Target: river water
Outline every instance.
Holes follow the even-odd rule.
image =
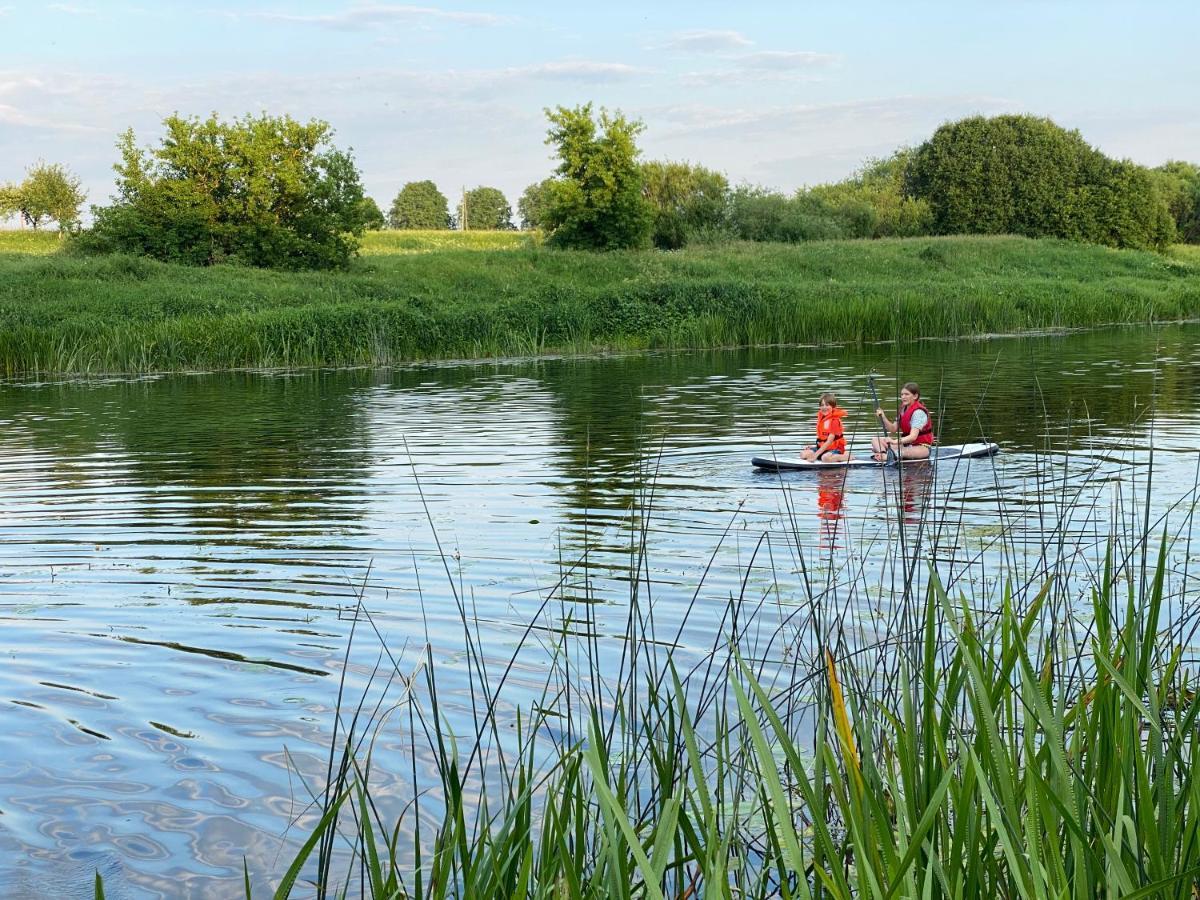
[[[780,348],[418,366],[389,370],[214,374],[0,383],[0,894],[6,897],[90,897],[92,872],[102,872],[110,897],[240,897],[243,856],[260,891],[277,879],[302,833],[286,829],[305,807],[304,778],[323,774],[357,597],[373,616],[349,651],[348,690],[367,683],[385,645],[401,669],[412,669],[427,651],[442,674],[443,714],[465,725],[473,715],[471,684],[464,678],[463,609],[487,654],[502,662],[521,645],[505,694],[514,706],[538,697],[550,636],[520,643],[560,580],[558,599],[583,605],[601,653],[617,654],[633,582],[646,580],[640,599],[695,660],[710,652],[730,595],[758,594],[785,606],[839,570],[878,588],[874,606],[904,587],[882,546],[908,539],[965,584],[982,557],[1035,579],[1048,531],[1079,556],[1081,577],[1101,557],[1112,521],[1190,503],[1200,452],[1200,325],[859,348]],[[994,439],[1004,448],[997,457],[930,472],[764,475],[748,466],[751,454],[792,452],[810,440],[819,392],[832,389],[846,408],[852,445],[863,448],[875,428],[865,374],[874,370],[889,408],[902,381],[919,381],[944,443]],[[398,755],[376,761],[399,801],[427,776]],[[863,611],[863,637],[879,624]]]

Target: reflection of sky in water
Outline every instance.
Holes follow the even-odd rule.
[[[1101,555],[1112,515],[1135,516],[1144,497],[1149,446],[1156,451],[1152,505],[1159,512],[1193,487],[1200,441],[1198,327],[1022,340],[924,343],[899,360],[893,348],[737,351],[279,375],[183,376],[94,383],[0,384],[0,613],[6,639],[0,670],[0,698],[8,702],[0,755],[0,884],[46,885],[45,879],[99,866],[127,896],[153,896],[182,881],[239,876],[244,852],[253,874],[275,871],[279,840],[303,793],[288,767],[321,773],[355,596],[363,587],[378,630],[405,671],[414,666],[427,639],[439,664],[443,711],[465,728],[470,707],[457,596],[479,626],[487,658],[502,664],[559,579],[568,600],[551,604],[554,618],[573,617],[573,633],[599,633],[604,658],[616,661],[627,608],[631,554],[645,529],[651,584],[640,589],[663,636],[673,638],[686,608],[696,603],[680,637],[685,662],[710,654],[731,594],[754,604],[767,639],[813,593],[853,604],[860,640],[873,640],[886,625],[887,594],[905,575],[884,550],[902,540],[931,548],[955,586],[979,590],[980,558],[1036,578],[1041,533],[1060,524],[1082,575]],[[921,381],[945,442],[997,439],[1006,452],[950,470],[766,475],[750,470],[747,457],[772,446],[785,454],[810,440],[819,392],[833,389],[847,408],[851,445],[864,448],[874,428],[864,374],[875,368],[885,394],[910,377]],[[509,680],[509,702],[540,693],[552,632],[541,627]],[[364,684],[379,657],[379,640],[364,628],[351,655],[351,686]],[[411,794],[411,772],[381,774],[397,803]],[[403,736],[392,736],[396,758],[406,752]]]

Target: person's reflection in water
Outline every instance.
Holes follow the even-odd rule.
[[[830,470],[817,473],[817,493],[818,517],[820,525],[820,549],[837,550],[837,539],[841,521],[844,516],[844,488],[846,473],[845,469]]]
[[[922,518],[930,495],[933,478],[933,467],[929,462],[918,461],[911,463],[905,462],[898,473],[899,493],[903,520],[907,524],[918,524]]]

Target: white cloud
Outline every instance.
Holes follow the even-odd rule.
[[[247,13],[244,17],[273,22],[316,26],[337,30],[354,31],[369,30],[397,23],[409,23],[425,20],[441,20],[470,25],[497,25],[506,20],[502,17],[492,14],[446,10],[434,7],[388,4],[362,4],[338,13],[307,15],[277,12]]]
[[[740,32],[729,30],[692,30],[676,33],[663,45],[661,49],[680,50],[690,52],[705,53],[740,50],[755,43]]]
[[[738,57],[736,62],[745,68],[781,71],[786,71],[831,65],[839,60],[838,55],[808,51],[759,51]]]
[[[98,12],[94,9],[66,3],[55,3],[47,5],[47,9],[69,15],[76,16],[97,16]]]

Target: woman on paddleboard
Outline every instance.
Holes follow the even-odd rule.
[[[820,402],[817,418],[817,437],[816,442],[801,452],[801,458],[806,461],[835,462],[840,463],[850,461],[850,455],[846,449],[843,426],[841,420],[846,416],[846,410],[838,407],[835,395],[830,392],[823,392],[820,397]]]
[[[896,438],[877,436],[872,439],[873,458],[880,462],[886,461],[889,451],[896,452],[904,459],[927,459],[935,440],[930,412],[920,400],[920,391],[916,382],[907,382],[900,391],[901,406],[897,421],[889,420],[881,407],[875,411],[888,434],[896,433]]]

